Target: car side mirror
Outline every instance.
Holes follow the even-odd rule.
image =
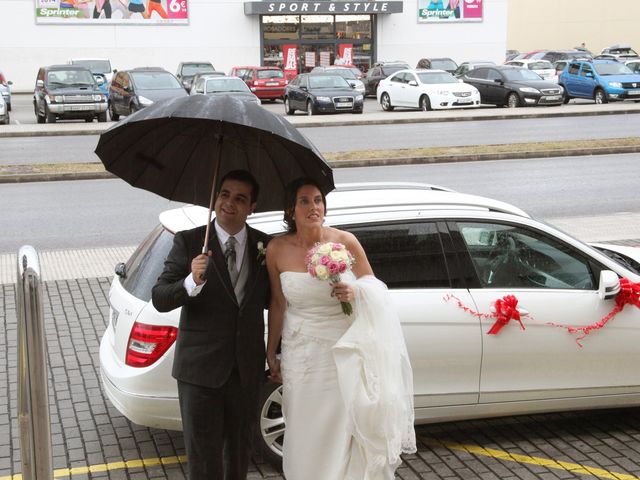
[[[13,86],[13,82],[11,81],[7,81],[7,84],[11,86],[12,84]]]
[[[418,85],[417,81],[413,80],[412,80],[408,82],[408,85],[413,86],[418,86]]]
[[[308,92],[308,88],[305,86],[300,86],[300,88],[301,90],[306,92],[307,90]]]
[[[585,76],[589,78],[593,78],[594,76],[592,72],[587,72]]]
[[[356,87],[356,84],[354,83],[349,83],[350,87],[353,89],[357,88]]]
[[[106,82],[105,81],[103,77],[98,77],[97,76],[96,81],[98,85],[102,85]]]
[[[204,89],[202,88],[196,88],[195,91],[197,93],[204,94]]]
[[[126,278],[126,267],[125,263],[119,262],[121,263],[116,264],[115,269],[115,273],[118,277],[122,278]]]
[[[44,81],[42,80],[37,80],[36,83],[36,87],[40,88],[44,88]]]
[[[502,79],[494,79],[494,82],[501,85],[504,83]]]
[[[604,300],[609,299],[615,297],[619,293],[620,289],[620,283],[618,275],[614,272],[610,270],[602,270],[600,273],[599,287],[598,292],[599,298]]]

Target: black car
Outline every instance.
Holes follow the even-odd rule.
[[[329,113],[350,112],[359,114],[363,112],[364,96],[359,93],[342,77],[338,75],[316,74],[301,74],[296,77],[286,86],[284,94],[284,104],[286,115],[293,115],[297,109],[304,111],[309,115],[321,113]]]
[[[376,96],[376,91],[379,81],[400,70],[412,68],[405,62],[397,62],[380,62],[373,65],[362,79],[365,86],[365,96]]]
[[[190,92],[194,77],[196,74],[205,73],[210,73],[215,72],[215,69],[210,62],[196,62],[192,61],[190,62],[181,62],[178,67],[176,76],[180,81],[187,92]]]
[[[95,117],[100,122],[105,122],[107,118],[107,99],[104,93],[100,91],[99,87],[90,70],[84,67],[72,65],[53,65],[40,68],[37,75],[33,100],[34,111],[38,123],[54,123],[59,119],[65,120],[70,119],[83,119],[87,122],[92,122]]]
[[[155,102],[170,98],[179,97],[188,95],[182,85],[173,74],[161,68],[147,67],[118,71],[114,77],[109,88],[109,112],[112,120],[118,120],[121,115],[128,115]]]
[[[526,68],[501,65],[502,66],[483,66],[470,71],[461,77],[463,81],[476,87],[480,93],[482,103],[511,107],[543,105],[559,105],[563,103],[563,90],[558,84],[548,81],[542,80],[538,74]]]

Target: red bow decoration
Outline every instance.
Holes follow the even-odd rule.
[[[615,299],[615,307],[605,316],[597,322],[583,327],[569,327],[552,323],[548,324],[564,328],[570,333],[582,333],[582,335],[576,338],[577,345],[581,348],[584,346],[579,342],[586,337],[591,331],[599,329],[603,327],[619,313],[621,312],[626,305],[633,305],[640,309],[640,283],[634,283],[625,277],[620,280],[620,290]]]
[[[522,329],[524,332],[525,328],[521,320],[520,313],[517,309],[518,299],[513,295],[507,295],[500,299],[495,300],[495,315],[497,320],[488,332],[488,334],[494,335],[500,332],[501,329],[512,319],[519,322]]]

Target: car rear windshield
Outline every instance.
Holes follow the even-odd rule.
[[[147,237],[133,254],[126,264],[126,276],[122,281],[123,287],[133,296],[144,301],[150,301],[152,289],[163,270],[165,260],[173,244],[173,235],[161,226],[157,226]]]
[[[606,63],[602,64],[594,64],[594,67],[597,73],[601,75],[617,75],[632,74],[633,72],[626,65],[619,63]]]
[[[400,70],[402,70],[408,68],[410,68],[406,65],[389,65],[381,68],[383,75],[389,76],[390,75]]]
[[[456,69],[457,65],[451,60],[431,60],[431,68],[436,69],[446,70],[450,70],[452,71]]]
[[[458,83],[458,80],[450,74],[445,72],[423,72],[417,74],[421,82],[425,84],[437,84],[454,83]]]
[[[257,73],[257,78],[260,79],[281,78],[284,78],[284,74],[281,70],[275,69],[271,70],[258,70]]]
[[[212,79],[208,79],[206,83],[206,93],[229,92],[251,92],[245,82],[238,78],[214,78]]]
[[[111,65],[109,60],[72,60],[72,64],[81,66],[89,69],[93,73],[101,73],[103,74],[111,72]]]
[[[554,68],[550,61],[540,61],[536,62],[529,63],[528,68],[532,70],[534,70],[553,69]]]
[[[211,72],[215,71],[214,67],[209,63],[200,63],[198,64],[189,64],[183,65],[182,70],[182,75],[190,76],[194,75],[198,73],[204,73]]]
[[[169,89],[182,89],[183,87],[174,76],[167,72],[133,72],[131,75],[138,89],[149,90],[160,89],[164,90]]]
[[[86,86],[95,84],[94,76],[87,70],[74,70],[60,70],[48,71],[46,84],[53,87]]]

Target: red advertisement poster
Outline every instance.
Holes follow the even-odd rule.
[[[285,78],[290,81],[292,79],[298,74],[298,49],[297,45],[289,44],[283,46],[283,53],[285,61],[283,69],[284,70]]]
[[[463,0],[462,5],[463,3],[463,17],[466,19],[481,19],[483,15],[483,9],[482,0]]]
[[[349,65],[353,65],[353,44],[339,44],[339,59],[336,59],[335,63],[338,64]]]

